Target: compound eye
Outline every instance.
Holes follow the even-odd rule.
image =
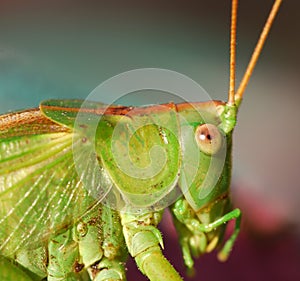
[[[201,151],[205,153],[206,154],[211,155],[215,154],[219,151],[222,146],[223,140],[223,136],[219,130],[215,125],[209,124],[202,124],[197,127],[195,133],[195,137],[197,144]]]

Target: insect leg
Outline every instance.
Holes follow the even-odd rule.
[[[170,281],[182,281],[182,280],[178,273],[162,254],[161,247],[163,247],[162,235],[156,227],[161,219],[161,213],[147,213],[149,214],[135,216],[128,214],[121,214],[122,223],[123,225],[123,231],[127,247],[132,257],[134,257],[137,264],[142,273],[148,277],[152,281],[157,281],[161,280]]]
[[[98,205],[94,210],[85,216],[77,225],[75,231],[79,246],[79,249],[83,264],[87,269],[92,280],[101,281],[107,280],[120,281],[126,280],[124,265],[127,257],[126,246],[124,239],[119,215],[116,211],[103,205]]]
[[[175,226],[182,252],[183,259],[188,271],[189,276],[194,274],[194,268],[193,270],[194,262],[193,257],[198,257],[202,254],[205,253],[207,245],[207,239],[204,233],[196,234],[194,234],[183,224],[174,216],[173,217],[173,221]]]
[[[95,264],[88,269],[89,272],[92,279],[92,280],[97,281],[104,281],[108,280],[115,281],[126,281],[126,277],[125,273],[124,262],[118,259],[110,260],[108,258],[104,257],[103,258],[100,262]]]
[[[187,221],[191,222],[192,221],[196,221],[198,220],[195,213],[186,200],[180,198],[171,208],[171,212],[173,216],[173,221],[177,232],[179,236],[179,241],[181,246],[184,262],[191,274],[193,271],[193,266],[194,264],[193,257],[198,257],[207,251],[207,245],[208,243],[207,238],[204,232],[198,231],[196,232],[191,229],[187,227]]]
[[[48,250],[48,265],[47,269],[48,273],[48,281],[76,280],[80,280],[79,277],[79,270],[77,270],[80,259],[79,251],[77,242],[73,240],[72,227],[64,232],[59,234],[54,237],[49,241]],[[80,267],[81,270],[84,267]]]
[[[236,219],[235,224],[234,230],[232,234],[226,242],[221,250],[218,254],[218,259],[221,261],[226,261],[238,235],[240,231],[241,215],[241,213],[239,209],[234,209],[234,210],[227,214],[228,215],[232,217],[228,220],[235,219]]]
[[[227,258],[231,250],[240,230],[241,212],[238,208],[231,211],[210,223],[202,223],[197,216],[195,211],[189,206],[188,202],[184,199],[180,199],[173,205],[171,210],[175,218],[174,222],[178,232],[182,240],[186,240],[185,244],[182,244],[182,250],[185,255],[185,263],[189,268],[191,264],[191,255],[196,257],[200,254],[205,252],[209,252],[215,248],[218,244],[219,236],[217,235],[212,235],[209,242],[203,237],[204,233],[214,232],[218,227],[222,226],[229,221],[236,218],[235,228],[233,233],[227,241],[217,257],[223,261]],[[181,224],[175,221],[178,220]],[[186,230],[184,226],[187,228]]]

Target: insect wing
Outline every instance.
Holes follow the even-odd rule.
[[[22,247],[35,246],[39,245],[48,238],[61,229],[66,228],[72,224],[92,206],[97,201],[83,185],[78,176],[74,165],[73,152],[77,150],[78,161],[84,163],[85,172],[90,175],[90,180],[94,181],[93,176],[96,170],[94,162],[89,162],[90,157],[84,152],[88,146],[88,141],[82,142],[82,136],[76,138],[71,130],[57,124],[44,117],[38,109],[29,111],[14,113],[0,117],[0,200],[0,251],[6,255],[11,255]]]

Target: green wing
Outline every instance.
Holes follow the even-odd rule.
[[[30,247],[39,245],[49,237],[72,224],[99,200],[105,196],[99,187],[109,183],[101,181],[101,171],[95,163],[95,155],[88,155],[90,143],[85,137],[76,134],[70,129],[53,122],[44,116],[39,109],[24,111],[0,116],[0,252],[10,256],[22,247]],[[84,187],[77,172],[78,167],[86,175],[90,184],[93,185],[94,191]],[[73,156],[75,150],[76,152],[77,162],[80,167],[75,166]]]

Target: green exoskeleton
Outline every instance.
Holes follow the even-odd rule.
[[[171,211],[182,249],[183,259],[188,268],[193,268],[193,258],[216,249],[220,260],[226,260],[239,233],[241,214],[240,209],[231,209],[230,194],[232,133],[236,123],[236,116],[244,91],[281,1],[276,0],[240,87],[235,94],[235,42],[237,1],[232,0],[230,86],[228,102],[213,101],[207,102],[156,105],[136,108],[75,100],[52,100],[42,102],[39,108],[7,114],[0,117],[0,280],[98,280],[126,280],[124,267],[128,253],[134,258],[140,270],[151,280],[163,280],[170,281],[183,280],[162,254],[163,240],[157,226],[161,220],[163,210],[168,207]],[[227,222],[235,219],[235,227],[230,237],[223,243],[223,238]]]

